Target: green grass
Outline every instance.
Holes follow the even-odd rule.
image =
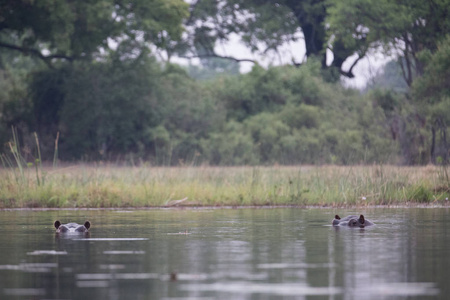
[[[219,206],[293,205],[342,206],[391,205],[411,203],[430,203],[447,205],[450,192],[450,187],[447,168],[436,166],[414,167],[379,166],[316,166],[228,167],[121,167],[106,165],[89,166],[80,164],[68,167],[26,167],[21,170],[11,167],[0,168],[0,208],[47,207],[67,208],[78,207],[138,207],[173,206],[175,200],[186,199],[178,205]]]

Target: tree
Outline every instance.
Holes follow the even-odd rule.
[[[146,133],[150,128],[157,126],[161,119],[158,110],[155,96],[157,87],[157,80],[160,66],[152,59],[145,56],[139,59],[127,61],[89,64],[84,62],[76,62],[72,65],[56,69],[48,69],[33,73],[31,85],[33,104],[36,122],[35,129],[40,137],[43,152],[51,153],[53,141],[56,132],[60,132],[60,157],[64,159],[78,159],[82,158],[97,159],[111,159],[119,153],[138,153],[140,147],[145,148],[151,141],[147,138]]]
[[[186,24],[190,38],[184,41],[191,47],[180,50],[194,49],[193,55],[212,57],[217,56],[214,50],[218,42],[228,41],[231,34],[237,34],[252,51],[264,54],[270,51],[277,51],[284,42],[304,39],[307,59],[313,56],[319,57],[324,69],[337,69],[343,76],[354,77],[353,69],[360,59],[366,56],[369,50],[383,47],[387,54],[394,52],[405,58],[400,61],[404,77],[410,86],[415,76],[423,73],[423,66],[418,58],[418,53],[425,49],[436,50],[436,42],[442,39],[450,29],[450,18],[448,18],[450,7],[450,0],[434,0],[426,1],[416,0],[382,1],[366,0],[277,0],[227,0],[205,1],[196,0],[191,3],[191,14]],[[356,55],[349,69],[343,69],[344,62],[354,55]],[[332,52],[333,58],[330,66],[326,65],[327,48]],[[299,57],[294,64],[299,64],[304,61],[304,57]]]
[[[119,151],[134,151],[138,148],[136,140],[141,138],[146,129],[139,126],[142,119],[146,119],[145,126],[150,127],[154,124],[152,100],[153,84],[148,83],[158,74],[160,66],[148,62],[149,50],[163,51],[180,38],[183,31],[182,20],[188,16],[188,6],[183,0],[91,0],[81,1],[59,0],[1,0],[0,5],[0,76],[6,73],[5,81],[0,77],[0,86],[9,85],[0,95],[0,122],[39,132],[43,147],[51,145],[56,134],[60,130],[62,147],[66,146],[68,156],[77,157],[96,154],[104,150]],[[25,59],[30,57],[26,76],[11,76],[10,67]],[[10,85],[20,78],[19,88]],[[138,133],[130,139],[132,131]],[[46,68],[42,62],[46,63],[51,68]],[[127,118],[127,123],[119,118]],[[4,134],[0,131],[0,141]]]
[[[104,52],[111,51],[111,41],[127,46],[127,55],[135,55],[150,44],[162,49],[166,48],[171,41],[179,39],[183,30],[182,20],[188,16],[187,4],[180,0],[89,0],[85,1],[53,0],[5,0],[0,2],[0,49],[7,49],[38,57],[50,65],[56,60],[72,61],[78,59],[90,59]]]
[[[409,87],[416,76],[423,75],[424,65],[419,59],[421,51],[428,50],[432,52],[436,52],[438,42],[445,38],[445,34],[450,31],[450,20],[448,16],[450,12],[450,0],[432,0],[428,1],[414,0],[401,0],[397,1],[383,0],[378,1],[368,0],[330,0],[327,22],[330,26],[330,36],[335,40],[334,44],[342,42],[345,48],[355,49],[363,53],[369,49],[382,47],[386,54],[397,54],[403,58],[398,60],[401,67],[403,76]]]
[[[334,58],[330,66],[327,66],[327,52],[329,37],[325,21],[327,17],[327,1],[323,0],[282,0],[278,1],[264,0],[232,0],[202,1],[198,0],[191,3],[191,15],[186,24],[190,38],[184,41],[189,47],[181,47],[180,51],[194,50],[193,56],[208,57],[218,57],[214,50],[216,43],[227,41],[231,34],[238,34],[243,42],[254,52],[265,53],[278,50],[285,42],[304,39],[307,58],[318,57],[321,62],[323,68],[336,69],[343,75],[354,78],[353,69],[356,64],[365,54],[365,49],[356,45],[346,45],[336,37],[332,49]],[[348,70],[343,70],[343,64],[356,50],[360,55]],[[292,64],[299,65],[306,59],[299,56]]]
[[[422,62],[426,65],[424,75],[413,82],[413,93],[414,99],[423,112],[426,114],[428,120],[431,133],[430,151],[431,161],[437,164],[439,156],[441,163],[447,163],[450,155],[450,144],[447,137],[450,125],[450,89],[449,85],[450,79],[450,35],[445,40],[437,44],[437,51],[433,54],[429,53],[422,53]]]
[[[403,109],[405,113],[400,121],[402,125],[400,141],[404,159],[407,164],[422,163],[435,162],[438,155],[445,160],[449,153],[446,138],[447,124],[447,117],[441,112],[448,110],[446,97],[441,96],[447,90],[441,80],[448,83],[448,76],[442,67],[448,59],[443,42],[450,31],[450,0],[432,0],[428,1],[414,0],[399,0],[395,1],[385,0],[376,1],[370,0],[330,0],[329,15],[328,20],[333,36],[343,41],[345,45],[351,47],[359,43],[365,48],[383,49],[386,54],[396,55],[404,79],[409,88],[413,85],[414,101],[415,108]],[[427,127],[431,128],[431,137],[427,138]],[[432,59],[423,59],[426,56]]]

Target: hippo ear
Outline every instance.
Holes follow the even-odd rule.
[[[54,227],[57,229],[61,226],[61,222],[58,220],[57,219],[54,223]]]
[[[85,229],[89,229],[91,225],[89,221],[86,221],[84,224],[84,226],[87,228]]]
[[[361,214],[359,220],[361,224],[364,224],[365,222],[364,216],[362,215]]]
[[[335,215],[335,219],[336,219],[340,220],[341,218],[340,219],[339,215]]]

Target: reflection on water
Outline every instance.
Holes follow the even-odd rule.
[[[28,252],[27,251],[27,255],[65,255],[69,254],[65,251],[46,250],[45,250],[34,250],[36,251]]]
[[[342,293],[342,289],[334,287],[317,287],[303,286],[297,283],[288,283],[290,284],[278,283],[274,284],[268,283],[259,283],[237,282],[228,282],[224,283],[198,284],[183,285],[179,288],[194,292],[203,291],[223,292],[235,294],[256,294],[279,295],[289,296],[324,295],[336,295]]]
[[[80,239],[78,240],[90,242],[95,241],[133,241],[148,240],[148,238],[89,238],[85,239]]]
[[[0,299],[248,299],[445,299],[450,290],[447,280],[450,274],[450,211],[446,208],[411,208],[397,209],[377,208],[360,211],[335,211],[331,209],[230,209],[210,210],[206,209],[123,211],[0,211],[0,224],[2,231],[0,238]],[[342,216],[363,213],[378,225],[364,228],[337,228],[329,225],[336,212]],[[63,235],[54,233],[53,222],[56,218],[69,222],[90,219],[92,226],[88,235]]]
[[[128,251],[103,251],[103,254],[128,254],[132,255],[139,254],[145,254],[145,251],[132,251],[126,250]]]

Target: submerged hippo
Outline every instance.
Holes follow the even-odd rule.
[[[54,222],[54,224],[57,233],[86,233],[90,227],[90,225],[91,225],[89,221],[87,221],[82,225],[75,223],[71,223],[63,224],[58,220]]]
[[[355,215],[350,215],[344,218],[340,218],[339,215],[335,215],[335,217],[333,221],[332,220],[332,225],[337,226],[338,224],[339,226],[341,222],[347,222],[351,219],[355,219],[359,217]]]
[[[371,221],[364,218],[364,215],[361,214],[358,218],[356,215],[351,215],[346,217],[342,219],[337,215],[336,215],[334,220],[332,221],[332,225],[335,226],[341,226],[358,227],[363,228],[366,226],[370,226],[375,224]]]

